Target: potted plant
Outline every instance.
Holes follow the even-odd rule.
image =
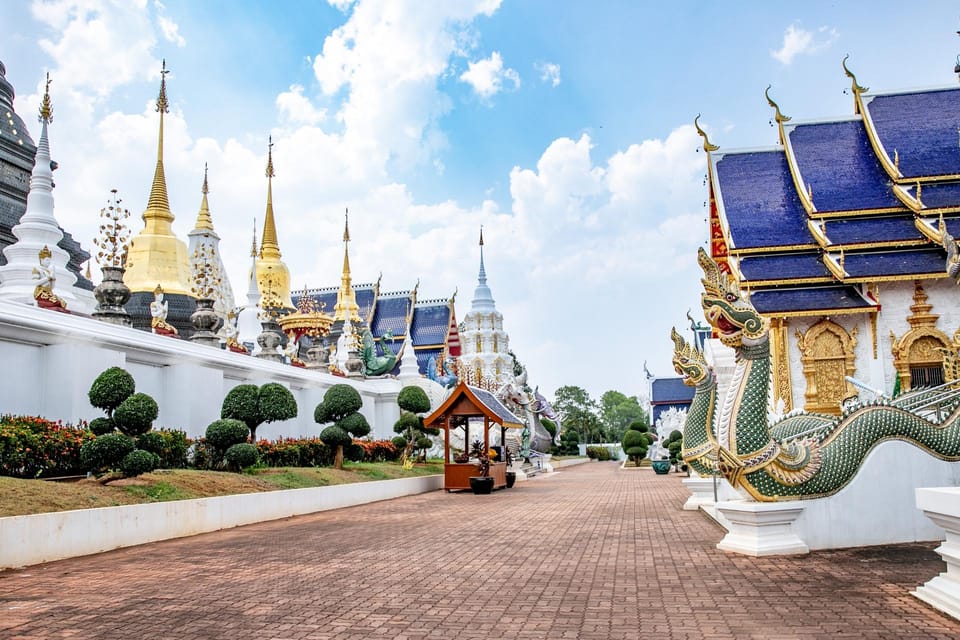
[[[671,467],[671,463],[670,459],[665,457],[658,460],[654,460],[652,463],[652,467],[656,474],[661,475],[668,474]]]
[[[478,476],[471,476],[469,479],[471,488],[474,494],[490,494],[493,488],[494,480],[489,474],[490,466],[489,452],[485,450],[483,443],[478,440],[472,443],[470,452],[470,456],[477,459]]]
[[[512,470],[506,470],[506,488],[512,488],[516,481],[516,472]],[[513,461],[513,456],[511,451],[506,447],[503,448],[507,468],[511,469]]]

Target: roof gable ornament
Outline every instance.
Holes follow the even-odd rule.
[[[708,153],[718,150],[719,146],[712,144],[709,140],[706,132],[699,125],[698,121],[701,116],[698,113],[694,120],[694,125],[698,134],[703,138],[703,147],[704,151]]]
[[[777,126],[781,146],[786,146],[786,135],[784,129],[784,123],[790,121],[791,118],[782,114],[778,105],[770,96],[769,93],[772,85],[768,85],[764,93],[769,106],[775,110],[774,121]]]
[[[851,90],[853,93],[855,101],[855,114],[862,114],[861,94],[869,91],[869,88],[859,85],[853,72],[850,71],[846,64],[847,59],[850,57],[848,53],[842,60],[842,66],[846,76],[851,79]]]

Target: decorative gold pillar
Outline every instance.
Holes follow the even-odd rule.
[[[781,399],[783,403],[783,409],[786,413],[793,409],[792,396],[792,388],[790,370],[788,331],[788,318],[772,318],[770,327],[772,366],[773,373],[774,407],[778,405]]]

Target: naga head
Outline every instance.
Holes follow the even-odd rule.
[[[671,332],[671,338],[675,345],[674,355],[672,360],[675,371],[684,378],[684,383],[690,386],[696,386],[708,377],[708,368],[702,353],[691,344],[687,343],[674,327]]]
[[[769,324],[740,292],[733,282],[722,274],[718,265],[701,247],[698,252],[698,262],[705,273],[702,281],[704,292],[700,298],[707,322],[718,332],[721,342],[732,348],[739,348],[745,340],[749,343],[759,340],[767,333]]]

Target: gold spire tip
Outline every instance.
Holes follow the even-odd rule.
[[[46,72],[46,78],[45,91],[39,112],[39,122],[51,123],[53,114],[52,102],[51,102],[49,89],[52,81],[49,72]]]
[[[272,140],[272,134],[268,139],[268,160],[266,170],[266,177],[271,178],[275,176],[273,164],[272,159],[272,149],[273,145]]]
[[[156,111],[162,113],[168,113],[168,102],[166,94],[165,78],[169,71],[166,67],[164,58],[162,62],[161,79],[161,83],[160,90],[156,105]]]
[[[204,175],[204,179],[202,187],[202,192],[205,196],[209,193],[208,182],[208,166],[205,162]]]
[[[344,242],[349,242],[350,240],[349,230],[348,209],[345,209],[345,225],[343,239]]]
[[[251,253],[251,257],[257,257],[257,240],[256,223],[256,219],[254,216],[253,221],[253,237]]]
[[[480,234],[479,245],[482,246],[484,245],[483,234],[483,227],[481,224],[480,230]]]

